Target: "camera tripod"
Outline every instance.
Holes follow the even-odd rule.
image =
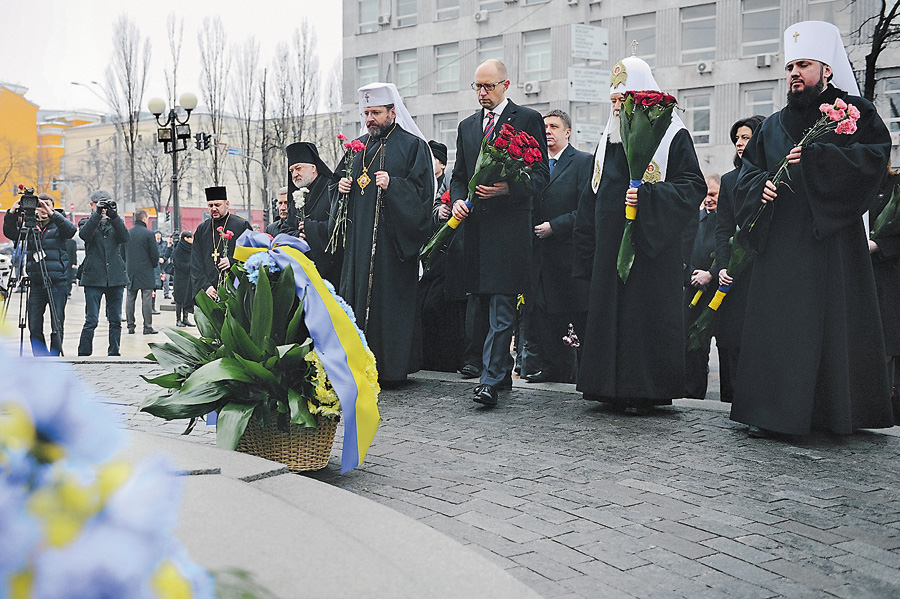
[[[18,237],[14,244],[14,257],[16,248],[22,249],[20,254],[13,262],[9,276],[5,286],[0,286],[0,295],[3,301],[0,319],[5,322],[8,314],[10,294],[19,291],[19,310],[18,325],[20,332],[19,355],[23,356],[25,330],[28,324],[28,307],[31,294],[32,282],[27,273],[26,267],[28,253],[32,252],[39,267],[41,281],[47,294],[51,323],[50,345],[52,348],[53,331],[58,331],[59,341],[59,355],[63,357],[62,342],[63,333],[60,316],[57,312],[53,296],[53,288],[46,264],[41,235],[36,225],[24,224],[20,227]],[[21,276],[16,278],[17,270]]]

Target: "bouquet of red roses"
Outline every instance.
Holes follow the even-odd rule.
[[[517,130],[506,122],[501,127],[495,139],[491,141],[487,138],[483,139],[473,175],[468,185],[468,194],[466,205],[470,209],[479,202],[474,189],[479,185],[492,185],[500,181],[528,181],[533,164],[543,161],[543,156],[538,142],[526,132]],[[420,257],[425,271],[429,270],[438,252],[442,251],[448,244],[461,221],[452,216],[434,235],[422,250]]]
[[[635,189],[641,185],[643,177],[672,121],[672,115],[677,103],[675,97],[658,91],[628,91],[620,113],[620,130],[629,170],[630,186]],[[626,223],[617,260],[617,271],[623,282],[627,281],[635,256],[632,238],[632,225],[637,216],[637,206],[626,206],[625,211]]]

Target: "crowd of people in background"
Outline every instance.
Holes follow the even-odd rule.
[[[419,368],[459,373],[463,379],[477,379],[473,401],[491,409],[516,376],[529,383],[575,383],[584,397],[638,415],[682,397],[706,398],[711,341],[688,347],[684,338],[705,308],[716,312],[713,330],[719,357],[721,401],[732,402],[731,419],[747,424],[753,437],[892,426],[900,415],[893,359],[900,351],[900,233],[867,241],[869,225],[886,206],[900,177],[888,168],[890,137],[872,105],[860,96],[836,27],[823,22],[803,22],[785,30],[786,107],[773,115],[748,115],[731,126],[735,169],[723,174],[701,171],[690,133],[676,112],[641,181],[632,178],[619,123],[628,93],[660,90],[647,63],[633,55],[612,68],[610,117],[593,157],[571,146],[572,119],[561,109],[540,114],[509,99],[510,78],[502,61],[486,60],[473,73],[478,110],[458,124],[454,169],[447,173],[447,145],[423,137],[393,83],[374,83],[358,89],[361,134],[333,170],[322,161],[314,144],[300,141],[285,148],[289,179],[276,195],[277,218],[264,230],[277,243],[279,234],[302,238],[320,272],[351,306],[377,360],[381,385],[394,387]],[[122,298],[126,290],[127,333],[136,334],[135,303],[140,290],[143,334],[152,334],[157,290],[175,302],[177,326],[189,326],[194,298],[203,293],[213,299],[234,261],[235,245],[244,232],[261,230],[231,211],[224,186],[205,189],[209,217],[195,230],[164,236],[147,228],[147,213],[139,209],[128,231],[107,191],[91,195],[92,214],[77,225],[86,253],[78,271],[87,306],[78,355],[90,355],[102,296],[109,325],[108,355],[119,354]],[[45,353],[42,324],[46,304],[56,309],[49,353],[59,353],[71,265],[66,243],[76,228],[44,201],[40,208],[44,255],[36,260],[30,246],[28,269],[45,260],[53,297],[34,286],[28,313],[35,353]],[[528,178],[511,179],[501,173],[470,188],[483,146],[495,143],[501,131],[525,132],[536,141]],[[821,117],[825,104],[853,116],[853,128],[804,145],[800,139]],[[418,255],[430,237],[448,222],[459,230],[424,272]],[[730,261],[740,228],[753,264],[734,272]],[[624,277],[618,253],[626,230],[635,253]],[[772,183],[783,160],[792,174],[790,186]],[[14,239],[17,223],[8,213],[3,232]],[[638,211],[626,229],[625,207]]]

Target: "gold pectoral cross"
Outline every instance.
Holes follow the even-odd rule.
[[[215,248],[211,255],[211,256],[217,264],[219,259],[220,255],[218,248]]]
[[[366,187],[371,181],[371,179],[367,173],[367,169],[364,168],[362,174],[358,177],[357,182],[361,190],[361,195],[363,195]]]

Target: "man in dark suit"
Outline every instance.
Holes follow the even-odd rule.
[[[152,328],[152,295],[156,287],[155,269],[158,265],[159,256],[158,249],[154,234],[147,227],[148,213],[142,209],[136,212],[134,216],[134,226],[129,231],[129,235],[126,247],[126,272],[127,276],[126,307],[126,317],[129,334],[134,334],[136,325],[135,314],[135,306],[138,290],[142,296],[142,306],[143,334],[154,334],[158,332]]]
[[[522,373],[528,382],[574,382],[576,370],[575,350],[562,341],[571,323],[576,333],[581,333],[585,325],[589,290],[587,282],[571,277],[574,254],[573,230],[580,193],[590,181],[592,162],[591,154],[577,150],[570,145],[571,120],[568,114],[560,110],[552,110],[544,116],[550,175],[549,183],[535,200],[534,213],[534,263],[532,284],[526,297],[523,330],[528,353],[527,367],[530,372]]]
[[[450,186],[454,217],[466,220],[463,227],[465,260],[464,284],[473,305],[473,323],[486,322],[486,327],[471,327],[486,329],[482,354],[480,383],[475,389],[475,401],[487,406],[496,406],[498,389],[511,387],[512,359],[510,347],[515,321],[516,297],[527,290],[531,273],[533,225],[532,220],[532,197],[547,185],[549,173],[545,135],[541,115],[534,110],[519,106],[505,97],[510,84],[506,67],[501,61],[492,59],[482,63],[476,70],[473,86],[482,109],[462,121],[458,127],[457,155]],[[504,123],[528,133],[539,142],[543,160],[535,164],[528,182],[498,180],[491,185],[476,186],[479,203],[470,211],[464,204],[484,137],[492,138]],[[479,334],[474,332],[473,342],[479,339]]]

